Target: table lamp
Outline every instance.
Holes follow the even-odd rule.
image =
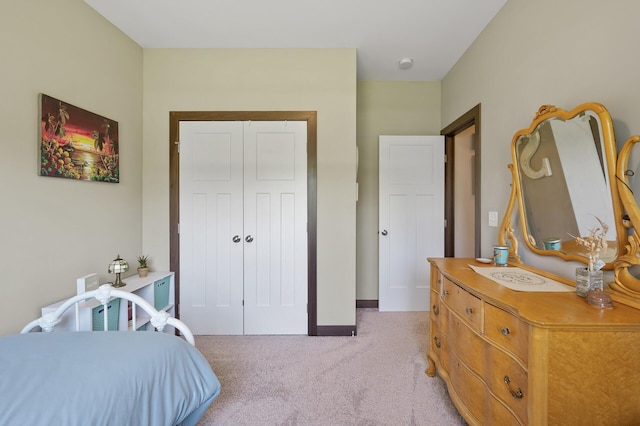
[[[108,269],[108,273],[116,273],[116,279],[114,283],[113,282],[113,287],[122,287],[126,285],[121,279],[120,274],[124,272],[128,271],[129,267],[127,262],[119,257],[119,253],[117,258],[112,261],[109,265]]]

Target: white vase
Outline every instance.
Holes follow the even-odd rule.
[[[589,271],[587,267],[580,267],[576,269],[576,293],[578,296],[585,297],[588,292],[596,289],[603,290],[603,270]]]

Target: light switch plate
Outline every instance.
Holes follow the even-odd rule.
[[[497,227],[498,225],[498,212],[496,211],[489,211],[489,226],[492,227]]]

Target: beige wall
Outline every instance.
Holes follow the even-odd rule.
[[[442,110],[443,124],[447,125],[475,105],[481,102],[482,112],[482,251],[486,256],[497,239],[497,229],[487,227],[487,212],[491,210],[504,211],[510,191],[510,174],[506,166],[510,161],[510,145],[513,134],[519,129],[528,127],[537,109],[543,104],[553,104],[564,109],[570,109],[584,102],[595,101],[605,105],[613,117],[618,146],[631,134],[640,134],[640,87],[637,71],[640,67],[640,37],[636,35],[637,17],[640,13],[640,3],[630,0],[607,2],[596,0],[574,0],[568,1],[540,0],[535,2],[521,1],[509,1],[442,81]],[[576,265],[566,265],[546,257],[530,261],[569,276]]]
[[[119,253],[127,260],[134,261],[143,246],[140,227],[142,179],[141,163],[142,149],[142,49],[80,0],[40,1],[4,2],[0,16],[0,129],[0,144],[3,153],[0,157],[0,193],[2,200],[0,211],[0,269],[2,273],[0,307],[0,335],[14,333],[40,314],[40,307],[75,294],[77,277],[93,272],[100,272],[103,282],[112,279],[106,272],[108,263]],[[117,121],[119,125],[121,164],[119,185],[38,176],[39,147],[38,136],[39,118],[38,93],[44,93]]]
[[[358,180],[359,184],[359,199],[357,205],[357,282],[356,299],[361,300],[378,300],[378,179],[379,135],[439,135],[441,130],[440,109],[440,82],[401,82],[379,81],[359,81],[357,87],[357,132],[359,155]]]
[[[356,231],[355,179],[356,111],[356,49],[145,49],[144,54],[144,173],[143,234],[145,250],[164,268],[169,268],[169,111],[250,111],[255,110],[318,111],[318,190],[317,267],[318,325],[355,325]]]

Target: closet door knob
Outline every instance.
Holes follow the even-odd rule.
[[[253,241],[253,237],[250,235],[248,235],[245,239],[245,241],[249,243]]]
[[[388,231],[386,230],[384,230],[380,233],[384,236],[388,235]]]
[[[232,241],[235,243],[239,243],[241,240],[240,236],[236,235],[232,238]]]

